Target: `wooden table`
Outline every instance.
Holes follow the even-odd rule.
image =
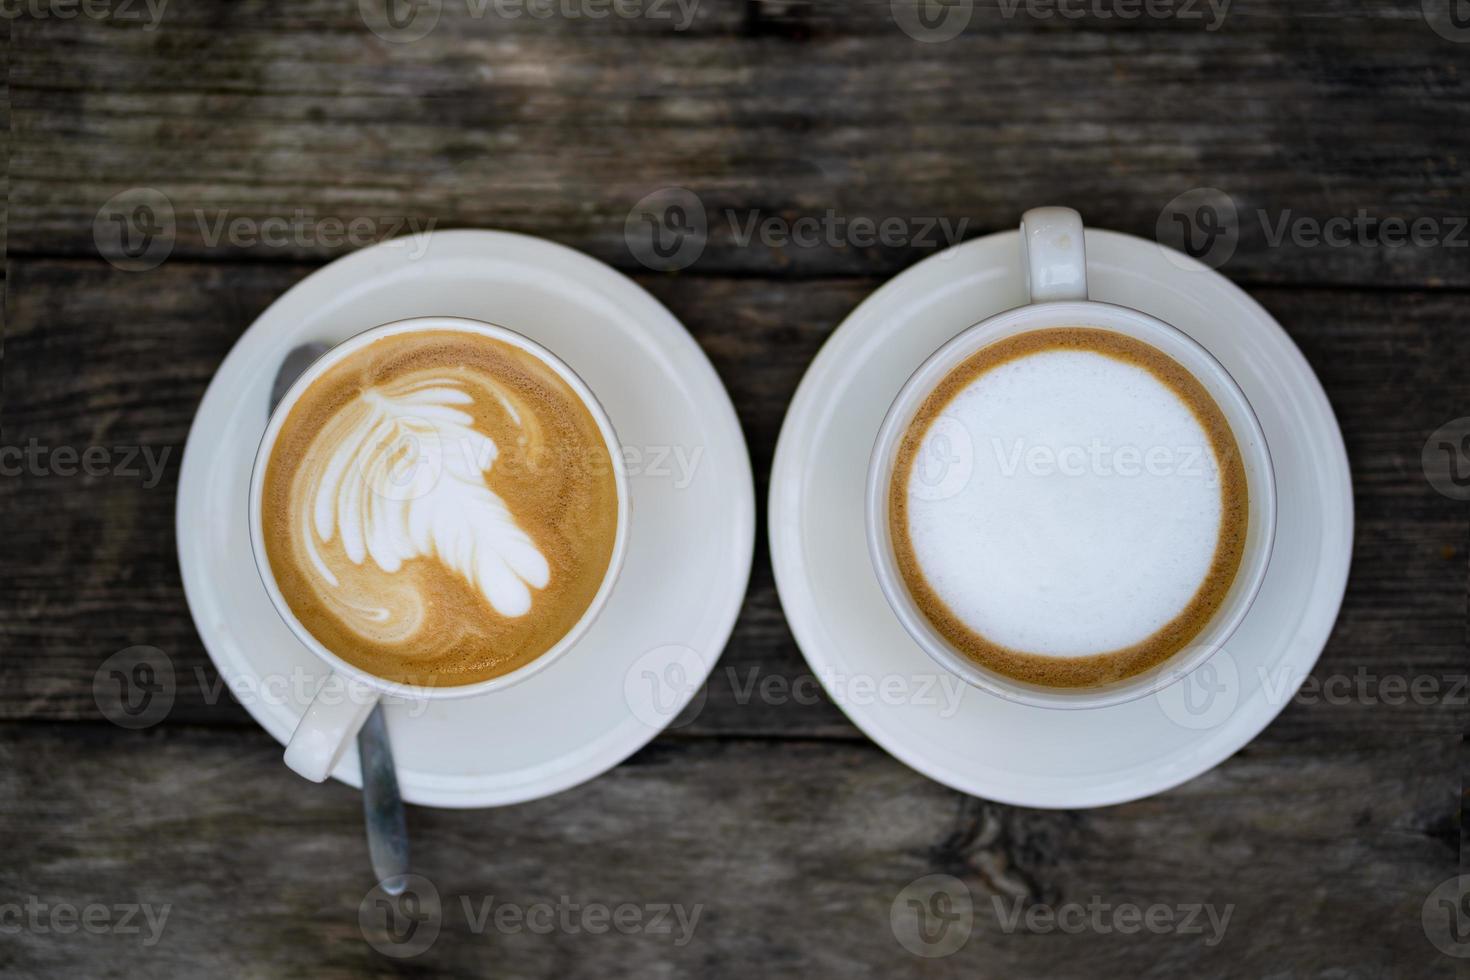
[[[1433,431],[1470,411],[1470,43],[1418,0],[1235,0],[1221,24],[1203,2],[1129,19],[1130,0],[1063,4],[1002,0],[957,4],[966,29],[939,43],[954,22],[877,2],[701,0],[687,23],[673,4],[558,0],[541,19],[508,2],[429,1],[391,23],[351,1],[169,3],[160,20],[123,1],[7,15],[9,180],[3,446],[47,450],[1,479],[4,658],[0,663],[0,969],[14,976],[754,976],[1448,976],[1456,966],[1420,922],[1432,889],[1464,871],[1467,511],[1452,482],[1427,480],[1420,454]],[[524,230],[586,251],[636,277],[686,323],[728,386],[748,437],[762,503],[779,422],[803,370],[839,320],[874,287],[933,251],[913,222],[944,217],[967,238],[1011,227],[1027,205],[1072,204],[1093,224],[1153,238],[1179,193],[1217,187],[1237,208],[1238,245],[1220,268],[1280,319],[1323,380],[1346,437],[1358,506],[1355,557],[1343,612],[1306,692],[1235,758],[1174,791],[1134,804],[1068,813],[1019,809],[959,795],[914,773],[862,737],[829,700],[742,698],[749,677],[809,677],[779,609],[761,523],[749,596],[698,717],[590,784],[539,802],[492,811],[410,810],[416,866],[444,896],[441,935],[422,956],[396,961],[366,942],[358,912],[369,884],[357,792],[336,783],[313,788],[283,768],[279,748],[220,687],[186,610],[175,559],[173,509],[180,453],[203,388],[240,333],[282,290],[360,241],[333,241],[334,220],[368,241],[411,223]],[[678,273],[652,272],[631,253],[623,226],[636,201],[669,186],[691,189],[712,215],[704,253]],[[100,715],[93,678],[109,655],[138,644],[163,650],[178,676],[174,707],[160,724],[130,732]],[[974,898],[973,932],[954,955],[926,958],[905,951],[889,922],[904,887],[931,872],[957,877]],[[673,930],[478,929],[470,911],[494,904],[701,907],[691,941]],[[165,195],[177,217],[160,265],[142,273],[106,259],[110,198],[142,188]],[[1016,905],[1067,917],[1069,908],[1231,908],[1227,930],[1123,929],[1111,912],[1077,930],[1002,922]],[[898,242],[741,240],[748,216],[788,222],[828,214],[900,219],[909,236]],[[125,446],[168,455],[157,481],[120,458]],[[1359,217],[1421,221],[1417,245]],[[109,451],[72,476],[64,447]],[[273,216],[305,231],[262,240]],[[68,906],[92,924],[64,933]],[[145,915],[169,911],[156,937]]]

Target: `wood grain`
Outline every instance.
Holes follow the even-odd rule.
[[[189,617],[178,582],[173,521],[177,468],[193,411],[219,361],[256,314],[308,269],[277,264],[220,264],[172,260],[146,274],[125,273],[97,260],[12,260],[12,321],[8,349],[3,441],[10,446],[143,447],[168,462],[156,487],[140,461],[137,476],[24,474],[0,481],[0,514],[9,530],[0,573],[11,586],[12,609],[0,622],[7,646],[25,654],[0,661],[0,718],[96,719],[91,681],[100,664],[115,651],[140,643],[158,647],[172,659],[180,682],[172,720],[248,724],[246,714],[221,691]],[[1310,687],[1269,731],[1270,738],[1300,738],[1329,731],[1399,737],[1460,731],[1464,718],[1467,524],[1463,506],[1436,493],[1420,471],[1419,453],[1430,431],[1462,413],[1470,397],[1470,312],[1456,294],[1262,288],[1256,294],[1284,323],[1312,361],[1338,411],[1352,464],[1359,520],[1347,601],[1313,683]],[[821,341],[875,283],[865,280],[781,280],[646,276],[644,283],[687,324],[729,387],[754,458],[758,500],[764,500],[775,439],[790,396]],[[848,736],[854,730],[813,684],[781,614],[771,575],[762,520],[751,586],[734,635],[712,678],[700,713],[678,729],[682,734]],[[1433,684],[1434,696],[1385,704],[1378,686],[1414,683]]]
[[[171,244],[180,257],[317,260],[348,249],[339,226],[362,219],[366,238],[424,225],[498,227],[549,236],[630,270],[640,270],[624,228],[644,195],[678,186],[697,194],[709,231],[695,271],[807,277],[890,274],[953,240],[1013,226],[1026,205],[1073,204],[1095,225],[1154,237],[1173,198],[1193,188],[1220,188],[1234,204],[1239,244],[1223,268],[1241,282],[1470,286],[1470,48],[1431,32],[1417,4],[1338,0],[1293,4],[1290,17],[1272,0],[1237,0],[1217,31],[1184,19],[1041,18],[993,1],[976,5],[970,28],[948,43],[919,43],[898,29],[889,3],[749,3],[703,0],[688,31],[658,19],[474,16],[484,5],[444,0],[437,28],[415,43],[393,44],[366,30],[355,4],[322,1],[279,9],[258,3],[170,5],[158,25],[32,17],[14,23],[11,239],[20,254],[96,255],[92,224],[114,194],[141,187],[166,195],[175,218]],[[827,217],[898,221],[889,245],[849,228],[806,232],[806,246],[747,231],[770,219],[781,229]],[[1364,218],[1426,221],[1419,244],[1392,244],[1378,231],[1337,228],[1340,243],[1311,243],[1328,221],[1351,221]],[[255,238],[268,218],[300,225],[263,248]]]
[[[540,802],[488,812],[409,809],[415,866],[441,896],[440,935],[424,954],[400,963],[378,954],[363,937],[385,943],[381,912],[362,933],[358,915],[370,888],[357,793],[337,784],[307,787],[280,765],[276,743],[262,733],[177,727],[134,735],[98,726],[0,725],[0,826],[26,843],[0,867],[0,903],[147,904],[166,919],[152,946],[149,933],[57,936],[24,929],[0,945],[0,968],[8,975],[197,977],[202,963],[240,975],[313,978],[395,974],[599,977],[624,974],[744,978],[754,969],[771,976],[1326,976],[1365,977],[1449,975],[1420,926],[1420,908],[1431,889],[1455,871],[1455,750],[1449,738],[1318,745],[1313,758],[1261,743],[1181,790],[1150,802],[1083,812],[1045,812],[991,805],[950,792],[904,768],[868,743],[662,741],[596,781]],[[693,932],[594,935],[557,926],[549,933],[476,931],[474,911],[498,905],[683,905]],[[923,959],[898,945],[889,915],[911,882],[931,873],[954,876],[972,896],[973,924],[966,944],[951,956]],[[1111,913],[1075,934],[1004,925],[1019,908],[1212,905],[1225,921],[1224,933],[1113,932]]]

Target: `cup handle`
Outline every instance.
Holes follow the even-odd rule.
[[[295,729],[284,753],[284,760],[289,768],[313,782],[323,782],[336,767],[348,745],[356,736],[379,699],[378,691],[333,671],[319,686],[311,704]]]
[[[1044,207],[1027,210],[1021,218],[1022,256],[1029,301],[1035,303],[1062,300],[1088,300],[1084,228],[1080,214],[1075,209],[1060,207]]]

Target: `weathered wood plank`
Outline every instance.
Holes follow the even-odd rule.
[[[173,512],[179,458],[193,412],[214,370],[240,332],[267,303],[309,269],[272,263],[238,265],[171,261],[149,274],[122,273],[99,261],[12,260],[12,309],[0,443],[17,447],[145,446],[167,462],[155,487],[141,458],[137,476],[68,477],[27,473],[0,480],[0,523],[7,529],[0,565],[9,600],[0,627],[9,654],[0,661],[0,718],[96,719],[92,676],[109,654],[135,644],[155,645],[172,657],[180,684],[172,720],[248,725],[247,715],[221,692],[184,606],[175,558]],[[1316,676],[1340,687],[1311,689],[1270,728],[1268,738],[1298,739],[1330,732],[1371,732],[1394,738],[1460,731],[1464,709],[1467,525],[1465,506],[1435,493],[1420,470],[1419,454],[1429,433],[1470,405],[1470,313],[1458,294],[1257,289],[1257,294],[1290,330],[1318,371],[1339,412],[1352,462],[1358,508],[1356,555],[1345,608]],[[810,359],[834,326],[876,283],[868,280],[789,281],[649,276],[644,282],[688,324],[730,389],[754,457],[758,500],[764,502],[774,443],[787,403]],[[854,730],[826,698],[810,699],[809,673],[786,627],[772,581],[762,520],[751,586],[737,627],[697,718],[679,730],[685,734],[775,734],[849,736]],[[1437,686],[1434,697],[1386,704],[1378,688],[1422,679]]]
[[[764,976],[1148,977],[1333,976],[1447,976],[1450,962],[1426,940],[1419,914],[1431,889],[1457,872],[1455,740],[1440,738],[1317,742],[1308,754],[1260,743],[1200,780],[1150,802],[1083,812],[1041,812],[987,804],[940,788],[866,744],[662,740],[599,780],[550,799],[491,812],[410,810],[414,865],[441,898],[440,933],[425,953],[403,964],[417,975],[623,976],[636,961],[643,976],[748,977],[755,961]],[[369,946],[386,944],[382,913],[370,908],[368,942],[358,923],[370,885],[357,793],[339,785],[309,786],[281,766],[276,745],[259,732],[178,728],[139,735],[97,726],[0,725],[0,827],[15,846],[0,869],[0,904],[43,903],[40,929],[26,921],[0,945],[0,967],[7,975],[196,977],[208,974],[331,977],[396,974],[402,968]],[[930,873],[954,876],[972,896],[973,917],[966,944],[951,956],[924,959],[901,948],[889,921],[894,904],[906,916],[909,884]],[[50,910],[63,906],[146,904],[163,927],[155,932],[140,913],[135,934],[47,933]],[[680,904],[693,929],[596,935],[581,931],[583,908]],[[1201,914],[1198,933],[1116,931],[1112,910],[1124,905],[1173,909],[1209,905],[1225,922],[1221,933]],[[545,934],[475,929],[485,902],[522,908],[578,905]],[[1081,932],[1004,925],[1020,909],[1057,910]]]
[[[919,43],[901,32],[889,4],[699,2],[688,31],[656,19],[475,16],[485,5],[445,0],[437,28],[415,43],[392,44],[367,31],[354,3],[169,5],[155,30],[103,21],[24,18],[14,24],[11,72],[14,106],[12,238],[22,254],[96,255],[93,222],[115,194],[140,186],[165,194],[175,218],[172,246],[178,256],[316,261],[352,246],[336,225],[365,220],[363,236],[380,236],[409,223],[513,228],[565,241],[627,270],[642,269],[624,226],[645,194],[675,186],[697,193],[709,231],[696,271],[814,276],[888,274],[952,239],[1012,226],[1025,205],[1073,203],[1095,224],[1154,237],[1174,197],[1194,187],[1222,188],[1236,207],[1239,242],[1225,270],[1250,282],[1469,285],[1470,49],[1433,33],[1418,5],[1326,0],[1284,8],[1270,0],[1235,0],[1217,31],[1181,18],[1041,18],[1012,3],[978,3],[969,28],[948,43]],[[1344,244],[1312,243],[1331,220],[1353,222],[1358,217],[1421,221],[1421,244],[1392,244],[1382,228],[1328,227]],[[249,245],[268,217],[300,223],[274,248]],[[856,218],[896,221],[890,242],[844,223]],[[784,228],[806,235],[807,245],[782,242]]]

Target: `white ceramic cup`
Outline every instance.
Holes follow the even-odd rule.
[[[278,613],[303,645],[330,668],[288,743],[284,757],[289,768],[318,783],[329,776],[380,698],[388,696],[414,703],[478,696],[507,688],[545,669],[584,635],[606,603],[622,565],[629,524],[629,496],[621,449],[610,421],[588,386],[571,368],[545,348],[508,328],[457,317],[420,317],[381,325],[357,334],[323,354],[292,385],[273,412],[256,455],[248,499],[251,544],[259,575]],[[497,340],[529,352],[558,374],[580,398],[597,423],[613,465],[619,515],[612,554],[600,588],[581,618],[555,645],[535,659],[508,674],[471,684],[432,687],[405,685],[369,673],[344,660],[317,640],[297,619],[279,590],[265,553],[261,501],[266,467],[285,419],[304,392],[322,374],[351,353],[386,337],[429,330],[469,332]]]
[[[904,384],[883,421],[871,455],[866,488],[866,533],[870,554],[883,594],[908,633],[937,663],[976,687],[1011,701],[1053,708],[1097,708],[1135,699],[1165,688],[1202,664],[1226,643],[1245,617],[1265,577],[1275,532],[1276,498],[1272,464],[1262,429],[1247,399],[1225,368],[1204,348],[1181,331],[1139,310],[1088,300],[1084,229],[1080,215],[1072,209],[1051,207],[1028,210],[1021,221],[1022,260],[1031,303],[996,315],[964,330],[929,357]],[[1239,446],[1247,480],[1248,530],[1239,570],[1217,612],[1189,645],[1162,663],[1119,682],[1088,688],[1055,688],[1019,681],[980,665],[946,641],[915,603],[899,572],[891,540],[887,503],[895,459],[903,436],[919,407],[937,384],[970,355],[1004,338],[1034,330],[1072,326],[1099,328],[1135,338],[1164,353],[1189,371],[1206,389],[1226,417]]]

